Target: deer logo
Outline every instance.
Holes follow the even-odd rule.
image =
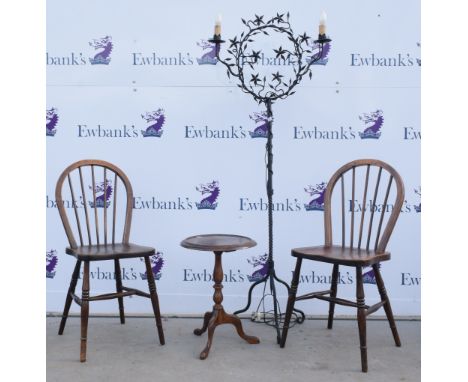
[[[197,45],[203,49],[203,51],[207,51],[200,58],[196,58],[199,65],[205,65],[207,64],[212,65],[216,65],[217,61],[216,54],[217,53],[216,49],[216,44],[212,43],[209,42],[205,40],[201,40],[200,42],[197,42]]]
[[[93,41],[88,43],[96,50],[103,49],[97,52],[93,58],[89,58],[90,63],[93,65],[108,65],[111,60],[110,55],[113,49],[113,45],[111,36],[107,36],[99,39],[93,39]]]
[[[111,181],[106,179],[105,182],[98,183],[95,187],[94,191],[96,195],[96,203],[94,203],[94,200],[89,201],[90,208],[104,208],[104,205],[107,209],[110,204],[110,198],[112,194],[112,188]],[[92,188],[90,185],[89,187],[91,190]]]
[[[304,208],[308,211],[324,211],[324,200],[326,189],[327,183],[323,182],[318,184],[314,187],[310,185],[306,188],[304,188],[305,192],[309,194],[313,198],[308,204],[304,204]]]
[[[164,260],[161,252],[156,252],[156,254],[150,257],[150,260],[152,272],[155,279],[155,280],[159,280],[160,279],[162,275],[161,270],[164,264]],[[147,272],[141,273],[140,271],[140,276],[142,280],[147,280]],[[144,258],[139,260],[144,261]]]
[[[370,114],[365,113],[358,117],[367,126],[363,132],[359,132],[359,136],[363,139],[379,139],[381,134],[381,130],[384,120],[383,111],[378,109],[374,112],[368,113]]]
[[[165,122],[165,117],[163,109],[160,108],[155,111],[147,112],[143,115],[142,113],[141,117],[150,125],[145,130],[141,130],[142,135],[145,137],[161,137],[163,133],[162,128]]]
[[[53,249],[47,252],[46,253],[46,278],[54,278],[56,273],[55,269],[57,265],[58,261],[57,251]]]
[[[53,108],[46,110],[46,136],[54,136],[56,133],[56,126],[58,122],[59,117],[58,119],[57,109],[56,108]]]
[[[268,254],[264,254],[257,257],[251,257],[251,259],[247,259],[248,263],[252,265],[254,268],[259,266],[260,268],[256,270],[251,274],[253,275],[247,275],[248,279],[250,282],[254,282],[262,279],[267,275],[269,270],[268,259]]]
[[[374,271],[372,267],[370,270],[366,272],[362,275],[363,283],[372,284],[376,284],[376,279]],[[378,264],[378,268],[380,269],[380,264]]]
[[[257,112],[252,113],[254,114],[249,115],[250,119],[251,119],[256,123],[256,127],[254,131],[249,131],[251,138],[267,138],[270,124],[272,122],[273,118],[268,116],[266,111],[263,111],[259,113]]]
[[[203,198],[200,202],[196,204],[197,209],[208,209],[215,210],[218,204],[217,201],[220,192],[219,183],[218,181],[214,181],[206,184],[201,184],[195,189],[200,192],[201,192],[202,196],[207,194],[207,196]]]
[[[311,64],[313,65],[326,65],[328,62],[328,55],[330,51],[331,47],[330,42],[326,42],[328,43],[323,44],[323,46],[320,59],[319,59]],[[312,55],[311,58],[307,59],[307,62],[313,61],[317,59],[319,57],[320,53],[320,47],[318,43],[311,42],[310,45],[312,51]]]

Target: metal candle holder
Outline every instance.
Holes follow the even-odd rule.
[[[318,39],[313,41],[320,50],[314,55],[308,44],[311,38],[305,34],[295,36],[289,22],[289,12],[285,14],[279,14],[264,22],[264,16],[255,15],[255,20],[241,20],[248,30],[228,41],[230,44],[227,52],[231,57],[220,59],[220,45],[226,41],[221,39],[221,35],[215,35],[208,41],[215,44],[217,60],[227,67],[227,77],[235,76],[238,80],[238,86],[244,92],[249,94],[260,104],[265,104],[269,121],[266,147],[267,155],[267,180],[266,185],[268,201],[268,227],[269,249],[267,262],[268,266],[268,272],[266,276],[252,284],[248,293],[248,301],[246,307],[233,313],[237,315],[246,311],[250,308],[252,291],[258,284],[265,283],[262,299],[252,319],[254,320],[260,315],[263,322],[275,327],[277,332],[277,342],[280,343],[280,327],[282,315],[280,311],[276,293],[275,280],[285,286],[290,294],[289,285],[276,276],[273,257],[273,183],[272,122],[273,118],[272,105],[277,99],[284,99],[295,93],[294,89],[306,74],[312,77],[311,66],[322,58],[324,44],[331,41],[325,34],[319,34]],[[270,82],[265,75],[262,79],[259,73],[251,74],[251,78],[247,80],[244,76],[244,68],[248,67],[254,70],[263,51],[247,51],[250,43],[254,42],[254,36],[261,34],[269,36],[271,31],[285,34],[293,46],[293,50],[288,50],[281,47],[273,50],[277,59],[289,60],[295,75],[288,80],[283,80],[284,76],[279,72],[273,73]],[[270,284],[270,290],[273,301],[274,312],[258,312],[259,308],[266,296],[265,292],[268,280]],[[302,311],[295,309],[295,323],[302,323],[306,317]]]

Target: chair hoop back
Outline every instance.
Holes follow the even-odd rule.
[[[106,245],[109,244],[108,235],[108,210],[112,210],[112,232],[111,244],[115,243],[116,218],[117,210],[117,192],[118,178],[123,183],[126,193],[126,198],[125,217],[123,229],[122,243],[127,244],[129,240],[132,216],[133,200],[133,192],[131,184],[128,178],[122,170],[116,166],[108,162],[101,160],[82,160],[72,164],[65,169],[60,176],[57,182],[55,192],[55,197],[60,216],[71,248],[77,248],[78,245],[69,221],[62,194],[64,184],[66,179],[69,186],[71,197],[71,205],[74,212],[80,245],[85,246],[83,236],[87,237],[88,246],[93,244],[92,235],[92,231],[95,236],[97,246],[102,244]],[[92,186],[88,186],[92,191],[92,198],[86,200],[85,183],[83,180],[84,167],[90,167],[92,182]],[[78,193],[76,194],[79,198],[75,197],[75,193],[72,183],[71,173],[78,170],[79,178],[79,190],[81,190],[81,198]],[[100,236],[98,207],[103,209],[103,229],[104,233],[102,239]],[[79,210],[84,210],[84,219],[86,223],[86,230],[84,233],[81,227],[79,215]],[[100,175],[96,172],[98,168],[103,168],[103,182],[100,181]],[[94,219],[95,230],[92,229],[92,222]],[[97,195],[98,192],[103,195]],[[90,210],[94,209],[94,213]]]
[[[342,226],[342,246],[345,247],[345,237],[348,236],[346,231],[345,202],[345,184],[344,175],[350,171],[352,174],[352,193],[350,201],[351,218],[350,225],[350,234],[349,247],[360,249],[365,240],[363,240],[365,214],[370,208],[370,214],[368,218],[368,224],[366,250],[370,251],[370,243],[374,219],[374,212],[378,209],[376,203],[378,195],[379,187],[383,182],[382,172],[388,173],[388,183],[384,190],[385,196],[381,207],[380,216],[375,237],[374,251],[378,253],[384,252],[402,208],[405,194],[403,181],[397,171],[391,166],[383,161],[372,159],[358,159],[344,165],[335,172],[328,182],[325,193],[324,204],[325,246],[333,246],[332,223],[332,195],[336,185],[340,180],[341,186],[341,200],[342,210],[341,214]],[[366,173],[361,209],[361,213],[359,225],[359,231],[356,231],[358,233],[357,244],[355,246],[355,218],[356,200],[362,200],[357,198],[356,191],[356,169],[360,167],[365,167]],[[376,180],[374,189],[369,185],[370,173],[371,168],[377,168]],[[389,197],[392,187],[396,187],[396,196],[393,204],[389,204]],[[391,209],[390,215],[382,233],[385,212],[389,209]],[[369,200],[369,208],[366,206]]]

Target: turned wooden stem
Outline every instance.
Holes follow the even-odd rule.
[[[222,286],[223,276],[222,259],[221,257],[223,252],[215,252],[215,263],[213,273],[213,277],[215,284],[212,286],[215,290],[213,297],[213,301],[215,302],[214,309],[220,310],[223,309],[221,304],[223,300],[223,296],[222,292],[223,284]]]

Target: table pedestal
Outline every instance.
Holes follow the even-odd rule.
[[[194,334],[199,336],[208,330],[208,340],[206,345],[200,354],[200,359],[207,359],[212,343],[215,328],[219,325],[224,324],[230,324],[234,325],[239,336],[251,344],[257,344],[260,342],[258,338],[253,336],[249,336],[244,333],[240,319],[234,315],[226,313],[221,303],[223,300],[222,287],[223,273],[221,257],[223,252],[215,251],[215,264],[213,274],[213,279],[215,283],[213,287],[215,290],[213,297],[214,304],[212,312],[205,312],[203,325],[201,329],[195,329]]]

